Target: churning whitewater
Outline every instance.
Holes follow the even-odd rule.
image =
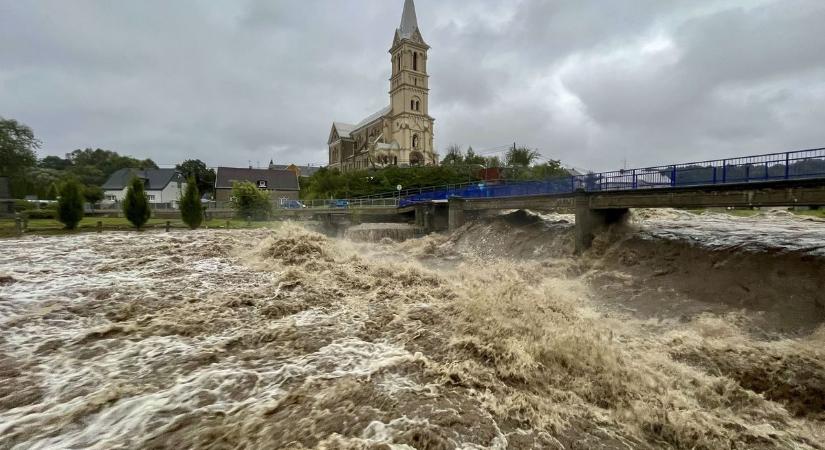
[[[584,257],[573,256],[571,217],[518,212],[466,225],[455,233],[397,242],[380,238],[372,228],[357,231],[364,239],[333,238],[290,223],[277,230],[83,234],[60,237],[27,237],[0,242],[0,449],[82,448],[329,449],[825,449],[825,275],[825,223],[781,214],[755,218],[639,211],[631,228],[608,231]]]

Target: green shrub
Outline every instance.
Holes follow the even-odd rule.
[[[130,182],[123,203],[123,212],[127,219],[139,230],[146,224],[151,216],[151,211],[149,205],[148,198],[145,192],[143,182],[139,179],[135,177]]]
[[[19,200],[14,200],[14,211],[19,213],[20,212],[37,209],[39,207],[34,203],[30,202],[26,200],[21,200],[17,199]]]
[[[241,219],[266,220],[269,218],[272,208],[272,204],[270,195],[267,191],[258,189],[253,183],[246,181],[241,182],[234,182],[232,190],[232,207],[235,209],[237,217]]]
[[[104,199],[104,191],[100,186],[89,185],[85,187],[83,192],[85,198],[89,203],[94,204],[98,203]]]
[[[51,200],[56,200],[59,194],[59,190],[56,183],[51,183],[48,190],[46,195],[46,199]]]
[[[201,202],[196,180],[194,177],[189,177],[187,181],[187,186],[183,196],[180,202],[181,217],[184,223],[193,230],[199,228],[203,220],[203,206]]]
[[[71,230],[75,229],[82,218],[84,213],[83,207],[84,203],[83,188],[77,180],[69,180],[60,187],[57,211],[58,220],[65,225],[65,228]]]
[[[25,214],[28,219],[58,219],[58,211],[52,208],[48,208],[50,209],[30,210],[26,211]]]

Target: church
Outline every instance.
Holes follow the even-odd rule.
[[[414,0],[405,0],[400,27],[396,30],[390,51],[392,69],[390,81],[390,105],[365,118],[356,124],[334,122],[328,139],[330,169],[338,169],[343,172],[393,166],[406,167],[414,166],[437,165],[438,159],[433,146],[433,131],[434,119],[428,114],[429,78],[427,70],[427,55],[430,47],[426,44],[418,27]]]

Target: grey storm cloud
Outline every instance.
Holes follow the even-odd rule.
[[[825,3],[820,0],[634,0],[606,2],[602,0],[420,0],[416,1],[422,33],[430,45],[431,113],[436,119],[436,146],[442,150],[454,142],[483,151],[515,142],[539,149],[543,155],[579,167],[609,170],[622,164],[645,165],[825,146],[825,46],[820,25],[825,22]],[[327,133],[333,120],[354,122],[388,104],[389,46],[401,14],[403,0],[246,0],[230,2],[166,1],[41,0],[36,2],[0,0],[0,116],[15,118],[31,126],[44,143],[41,154],[62,154],[77,148],[101,147],[171,165],[187,158],[199,158],[211,165],[265,164],[271,158],[283,163],[325,163]]]

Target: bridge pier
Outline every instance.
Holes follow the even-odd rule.
[[[464,225],[466,221],[465,212],[465,206],[466,200],[458,197],[451,197],[448,201],[448,229],[452,232]]]
[[[580,254],[590,248],[597,233],[603,231],[613,224],[625,222],[629,219],[629,208],[592,209],[590,205],[590,199],[588,195],[584,194],[579,194],[575,200],[575,247],[576,253]]]

